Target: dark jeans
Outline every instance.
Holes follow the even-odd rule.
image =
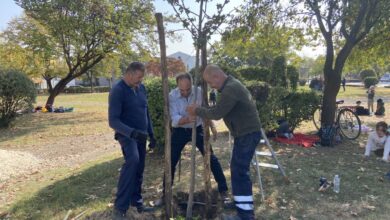
[[[236,207],[239,217],[243,220],[255,220],[254,211],[252,189],[252,183],[250,177],[250,164],[254,155],[256,147],[261,139],[261,132],[254,132],[234,139],[234,144],[231,162],[231,170],[232,190]]]
[[[146,147],[146,143],[139,143],[132,139],[125,137],[119,137],[118,142],[120,143],[125,161],[121,169],[120,175],[117,188],[118,188],[115,203],[115,208],[123,212],[127,211],[130,205],[135,206],[142,205],[143,202],[141,194],[142,188],[143,175],[145,164]]]
[[[174,179],[175,169],[178,162],[181,156],[181,153],[186,144],[192,140],[192,129],[178,128],[173,128],[172,132],[171,141],[172,141],[171,148],[171,161],[172,181],[172,185]],[[213,153],[211,148],[210,162],[211,170],[215,179],[218,184],[218,188],[219,192],[224,192],[228,190],[226,179],[224,175],[223,170],[217,158]],[[196,146],[203,156],[204,154],[203,128],[203,127],[198,125],[197,129],[197,133]]]

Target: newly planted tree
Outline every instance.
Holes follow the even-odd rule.
[[[201,78],[201,74],[200,74],[207,64],[207,44],[211,37],[227,19],[228,15],[223,13],[223,9],[229,2],[229,0],[225,0],[220,4],[215,4],[216,12],[215,14],[209,14],[208,8],[208,4],[214,1],[210,0],[201,0],[197,1],[199,7],[199,11],[193,11],[184,0],[179,1],[177,0],[167,0],[172,6],[177,16],[180,20],[185,28],[190,32],[193,38],[196,51],[196,59],[194,85],[198,85],[197,81]],[[210,145],[209,141],[210,133],[209,121],[204,121],[204,144],[205,148],[204,161],[204,172],[206,207],[206,216],[208,217],[212,215],[211,196],[211,184],[210,179],[211,175],[210,168]],[[193,195],[195,186],[195,174],[196,132],[196,123],[194,123],[192,137],[191,169],[191,177],[190,190],[187,208],[186,218],[191,220],[192,216]],[[207,97],[208,88],[206,83],[202,81],[202,93],[203,105],[208,106],[208,95]],[[197,99],[197,95],[195,91],[195,100]]]

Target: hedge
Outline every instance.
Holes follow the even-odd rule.
[[[161,77],[151,77],[153,78],[148,78],[144,80],[144,84],[146,88],[148,97],[148,103],[150,115],[153,125],[155,137],[157,141],[157,145],[160,147],[164,146],[164,118],[163,114],[164,110],[164,101],[162,87],[162,81]],[[176,87],[175,78],[169,78],[169,86],[170,90]]]
[[[307,91],[301,91],[297,92],[288,90],[282,87],[271,87],[267,84],[263,82],[253,81],[245,81],[244,83],[253,96],[256,100],[256,103],[262,125],[267,130],[274,130],[278,127],[277,121],[284,117],[288,121],[292,129],[294,129],[300,125],[304,121],[312,119],[312,114],[320,103],[320,97],[315,92]]]
[[[72,87],[65,88],[64,91],[66,93],[90,93],[91,91],[91,87],[75,86],[70,86]],[[111,88],[108,86],[97,86],[93,87],[93,92],[101,93],[105,92],[109,92]]]

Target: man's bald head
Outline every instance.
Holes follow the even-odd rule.
[[[208,64],[210,65],[207,65],[205,69],[204,74],[210,75],[219,74],[225,74],[221,68],[217,65],[213,64]]]
[[[219,66],[214,64],[210,64],[208,65],[207,65],[203,73],[203,79],[209,84],[211,88],[218,89],[218,90],[221,88],[227,77],[227,76]]]

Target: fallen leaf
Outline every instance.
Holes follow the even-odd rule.
[[[294,217],[291,215],[290,214],[289,220],[298,220],[298,219]]]
[[[372,211],[373,211],[377,208],[375,207],[376,206],[367,205],[363,206],[363,207]]]
[[[350,214],[355,217],[359,217],[358,216],[357,212],[351,211]]]
[[[369,190],[369,187],[367,185],[363,185],[363,187],[367,190]]]
[[[281,205],[280,209],[284,210],[288,209],[286,207],[282,206]]]
[[[365,171],[365,168],[361,167],[358,169],[358,171],[363,172]]]

